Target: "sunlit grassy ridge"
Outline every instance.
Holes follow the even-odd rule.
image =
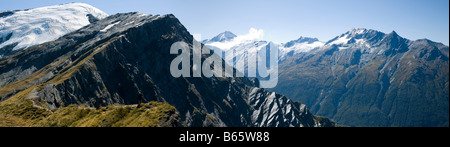
[[[27,97],[32,90],[32,88],[20,92],[4,102],[0,103],[0,127],[155,127],[178,126],[178,119],[177,110],[172,106],[166,103],[155,101],[139,105],[123,105],[117,104],[99,108],[95,108],[72,104],[66,107],[59,109],[51,110],[34,104],[32,100],[27,99]]]
[[[76,105],[70,105],[67,107],[60,109],[56,111],[51,115],[36,123],[37,126],[52,127],[160,127],[165,125],[160,123],[161,119],[167,118],[176,113],[176,111],[174,107],[166,103],[156,102],[151,102],[149,103],[143,104],[138,107],[137,105],[120,105],[118,104],[100,108],[98,109]]]

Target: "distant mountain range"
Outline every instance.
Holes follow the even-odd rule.
[[[325,44],[316,38],[306,37],[301,36],[297,40],[293,40],[286,43],[278,44],[271,41],[260,40],[254,39],[234,39],[238,36],[229,31],[225,31],[210,39],[203,40],[202,42],[210,48],[213,49],[220,49],[224,51],[233,50],[237,53],[236,58],[239,59],[244,59],[240,57],[246,52],[254,52],[259,51],[262,49],[266,49],[270,43],[278,49],[279,55],[279,63],[290,57],[297,54],[310,51],[321,47]],[[224,55],[229,57],[226,58],[227,63],[231,64],[233,55]]]
[[[388,34],[374,30],[361,28],[351,30],[324,43],[314,38],[301,37],[296,40],[277,45],[279,50],[278,83],[276,87],[270,90],[286,95],[290,99],[302,101],[309,107],[314,114],[331,118],[339,123],[350,126],[449,126],[449,50],[448,46],[425,39],[413,41],[401,37],[394,31]],[[264,49],[271,42],[255,40],[235,44],[231,49],[236,50],[239,58],[241,53]],[[205,44],[212,48],[219,47],[215,43],[208,40]],[[232,59],[226,58],[229,64],[234,64]],[[231,39],[215,42],[232,42]]]
[[[448,46],[425,39],[411,41],[400,36],[394,31],[388,34],[374,30],[364,29],[354,29],[329,41],[316,54],[298,54],[279,65],[279,85],[272,90],[282,93],[295,100],[300,100],[311,107],[314,114],[330,117],[340,123],[352,126],[449,126],[449,61]]]
[[[314,52],[318,49],[324,45],[324,43],[319,41],[317,38],[304,37],[302,36],[296,40],[289,41],[289,42],[280,44],[269,41],[254,39],[236,38],[236,35],[229,31],[225,31],[210,39],[203,40],[202,42],[209,48],[214,50],[218,50],[224,52],[223,57],[227,64],[234,66],[248,77],[260,77],[257,71],[257,64],[253,64],[247,63],[248,59],[257,59],[257,53],[263,50],[268,50],[274,49],[278,51],[278,58],[277,62],[281,63],[290,57],[291,57],[300,53],[309,52]],[[252,74],[249,75],[249,71],[256,71],[256,75]]]

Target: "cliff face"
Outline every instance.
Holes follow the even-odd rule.
[[[101,105],[111,105],[115,103],[126,104],[138,104],[138,93],[142,94],[144,102],[155,101],[167,102],[179,111],[181,124],[188,126],[303,126],[307,127],[322,126],[335,126],[334,122],[324,118],[312,115],[305,105],[291,100],[281,95],[257,87],[247,78],[196,77],[188,78],[184,77],[174,78],[170,73],[170,62],[178,55],[170,54],[170,48],[173,43],[180,41],[186,42],[192,48],[193,37],[173,15],[154,16],[137,13],[127,13],[119,14],[102,19],[54,41],[31,47],[0,62],[0,76],[2,83],[0,83],[0,95],[3,101],[28,88],[34,88],[36,92],[34,97],[30,99],[35,103],[44,105],[49,108],[60,108],[73,104],[80,104],[95,107],[100,104],[99,96],[103,97]],[[202,56],[202,60],[210,55]]]

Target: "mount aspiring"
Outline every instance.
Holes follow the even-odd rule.
[[[124,13],[110,16],[99,20],[63,36],[58,39],[29,47],[0,61],[0,120],[24,120],[32,122],[43,120],[56,120],[50,126],[57,124],[72,126],[85,126],[80,124],[108,124],[112,121],[126,122],[130,121],[128,112],[155,110],[150,106],[136,106],[139,102],[148,103],[153,100],[169,104],[175,108],[176,112],[170,111],[170,107],[165,106],[150,114],[161,114],[153,118],[158,121],[162,121],[169,126],[204,126],[265,127],[276,126],[314,127],[335,126],[334,122],[326,118],[312,115],[306,105],[265,89],[258,88],[258,81],[252,81],[245,77],[210,77],[184,77],[174,78],[170,73],[170,62],[178,55],[170,54],[170,48],[173,43],[180,41],[187,42],[192,51],[193,37],[174,15],[147,15],[139,13]],[[92,115],[99,115],[96,119],[106,118],[99,122],[90,119],[76,120],[72,119],[90,117],[85,110],[93,111],[92,107],[100,107],[100,105],[109,106],[98,110],[114,113],[113,118],[109,118],[103,113],[92,112]],[[116,108],[115,103],[130,106],[123,108]],[[214,54],[206,54],[200,59],[203,61]],[[62,110],[71,110],[75,113],[57,113]],[[72,110],[80,107],[89,107],[80,111]]]

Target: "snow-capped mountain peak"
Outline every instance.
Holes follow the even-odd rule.
[[[284,61],[287,58],[295,55],[301,53],[309,52],[315,49],[321,48],[326,43],[324,43],[320,41],[316,38],[306,37],[301,36],[299,39],[290,41],[286,43],[279,47],[279,49],[280,61]]]
[[[351,29],[351,30],[332,39],[326,43],[326,45],[330,45],[347,46],[350,44],[362,45],[363,46],[369,47],[377,42],[382,39],[385,35],[384,33],[375,30],[362,28],[357,28],[359,29]]]
[[[0,22],[0,57],[10,55],[22,49],[49,41],[52,41],[68,33],[76,30],[91,23],[93,21],[107,17],[108,14],[94,7],[84,3],[68,3],[65,4],[43,7],[24,10],[6,11],[1,13]]]
[[[364,34],[368,32],[368,30],[364,28],[360,28],[356,29],[354,28],[349,31],[341,35],[336,37],[328,42],[327,44],[333,45],[331,44],[337,45],[348,44],[351,39]],[[359,37],[358,39],[360,39]]]
[[[221,33],[214,37],[209,40],[203,41],[206,42],[220,42],[229,41],[235,38],[236,37],[237,37],[236,35],[229,31],[224,31],[226,32]]]
[[[369,30],[365,28],[355,28],[351,29],[348,33],[354,35],[363,34],[368,32]]]
[[[283,60],[287,58],[300,53],[309,52],[315,49],[322,47],[325,43],[324,43],[320,41],[316,38],[307,37],[299,36],[301,37],[296,40],[293,40],[288,42],[284,44],[279,48],[280,50],[280,60]]]
[[[313,43],[319,41],[317,38],[306,37],[300,36],[300,38],[299,39],[290,41],[284,44],[284,48],[285,46],[286,48],[294,46],[295,44],[302,43],[312,44]]]

